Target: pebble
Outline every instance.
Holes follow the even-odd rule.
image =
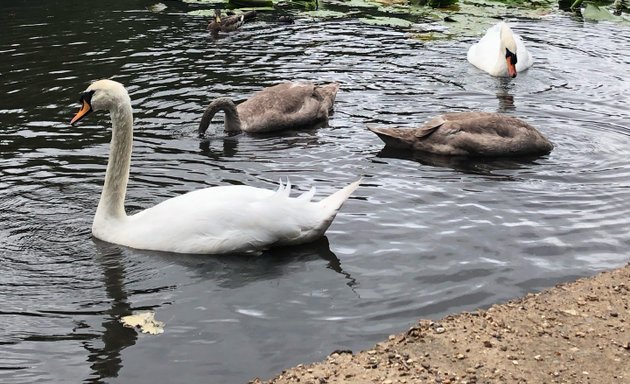
[[[445,332],[445,328],[443,327],[437,327],[436,329],[435,327],[435,332],[439,334],[440,334]]]

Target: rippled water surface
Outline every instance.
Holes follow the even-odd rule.
[[[465,62],[469,38],[423,42],[400,30],[362,25],[355,19],[316,21],[301,19],[289,26],[276,24],[263,17],[237,33],[214,41],[205,33],[205,19],[189,16],[175,3],[161,14],[149,13],[142,1],[73,2],[9,1],[0,4],[0,125],[0,383],[67,382],[165,383],[170,382],[239,383],[256,376],[268,377],[293,364],[321,359],[335,349],[363,349],[422,318],[439,318],[445,314],[484,306],[625,263],[630,242],[630,111],[629,104],[630,30],[609,23],[589,23],[557,13],[538,20],[512,20],[537,60],[534,67],[510,81],[488,77]],[[321,241],[297,248],[273,250],[259,257],[215,257],[145,252],[93,240],[90,229],[105,170],[110,122],[106,113],[95,114],[74,128],[67,124],[78,108],[77,97],[93,79],[112,77],[129,88],[135,113],[135,143],[126,208],[132,212],[193,189],[232,183],[274,188],[279,178],[290,177],[297,193],[318,186],[317,199],[363,175],[364,182]],[[380,140],[366,129],[364,124],[416,125],[438,112],[468,110],[498,111],[522,117],[540,129],[557,146],[549,156],[535,159],[478,161],[452,160],[384,151]],[[225,137],[218,117],[213,125],[214,135],[203,141],[195,136],[196,125],[208,100],[223,95],[242,101],[256,90],[285,79],[341,82],[335,113],[328,127],[261,137],[246,135]],[[120,326],[118,318],[139,309],[152,309],[166,325],[163,335],[148,336]]]

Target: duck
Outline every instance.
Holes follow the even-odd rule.
[[[378,135],[388,147],[413,150],[440,155],[453,156],[488,157],[522,156],[531,155],[544,155],[550,153],[554,145],[535,128],[521,119],[503,114],[487,112],[454,112],[440,115],[431,119],[419,128],[381,127],[368,126],[368,129]]]
[[[488,30],[478,43],[473,44],[469,49],[467,55],[467,60],[476,67],[488,73],[493,76],[515,78],[518,72],[522,72],[532,66],[533,62],[533,57],[526,48],[521,38],[518,34],[512,32],[511,28],[506,23],[502,21],[491,27]]]
[[[235,134],[243,132],[252,133],[266,133],[298,128],[311,127],[327,122],[333,106],[339,87],[339,83],[329,83],[322,85],[316,85],[311,82],[284,82],[261,90],[245,101],[237,105],[230,99],[224,97],[213,100],[207,107],[201,119],[198,130],[199,135],[203,136],[208,128],[212,119],[217,112],[221,110],[225,112],[224,131],[229,134]]]
[[[296,197],[290,197],[291,184],[281,182],[276,191],[244,185],[218,186],[195,190],[163,201],[156,205],[128,216],[125,210],[125,196],[129,178],[133,136],[133,117],[130,97],[122,83],[106,79],[93,82],[80,96],[81,107],[69,124],[74,125],[94,111],[109,110],[111,119],[112,135],[104,184],[92,225],[92,236],[104,241],[136,249],[193,254],[259,253],[270,247],[303,244],[322,237],[341,207],[359,185],[360,179],[316,202],[311,201],[315,193],[315,188]]]
[[[208,25],[207,29],[216,35],[219,31],[224,32],[232,32],[236,30],[241,27],[246,20],[250,20],[256,16],[256,11],[249,11],[238,15],[234,14],[222,17],[220,8],[215,8],[215,15],[212,21]]]

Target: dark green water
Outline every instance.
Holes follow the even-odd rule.
[[[157,383],[242,383],[255,376],[268,377],[293,364],[321,359],[334,349],[364,349],[424,317],[437,318],[451,312],[474,309],[628,262],[630,239],[630,117],[629,100],[630,32],[627,27],[604,23],[587,23],[561,15],[512,23],[536,58],[535,66],[512,81],[491,78],[471,67],[464,58],[471,39],[422,43],[400,31],[366,26],[352,19],[328,22],[301,20],[290,26],[276,24],[263,17],[236,34],[214,41],[206,35],[204,18],[189,17],[175,1],[161,14],[148,12],[144,1],[73,2],[61,1],[2,1],[0,11],[0,383],[70,382]],[[132,212],[191,189],[236,182],[274,189],[278,179],[289,177],[298,192],[317,185],[319,198],[363,174],[364,184],[346,205],[323,240],[305,247],[275,250],[259,257],[216,257],[186,256],[133,250],[93,240],[90,229],[104,175],[109,139],[109,119],[102,113],[73,128],[67,123],[78,108],[77,97],[92,80],[109,77],[126,84],[133,100],[136,131],[127,206]],[[525,118],[557,145],[551,155],[528,161],[454,161],[382,151],[382,142],[365,128],[366,123],[416,125],[438,112],[471,110],[500,111]],[[217,118],[214,137],[200,141],[194,131],[205,105],[214,97],[226,96],[241,100],[262,87],[284,80],[341,81],[341,89],[329,127],[268,137],[224,136]],[[166,324],[164,334],[151,337],[121,326],[118,317],[149,308]]]

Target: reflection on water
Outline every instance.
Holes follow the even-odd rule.
[[[511,158],[479,158],[460,156],[447,156],[429,153],[425,153],[388,147],[384,147],[377,155],[378,158],[388,158],[415,161],[424,165],[436,167],[445,167],[465,173],[487,176],[507,181],[516,179],[509,175],[501,175],[501,170],[514,170],[533,169],[538,165],[537,161],[542,157],[538,156],[523,156]]]
[[[243,382],[254,376],[267,377],[294,363],[320,359],[334,349],[363,349],[421,317],[437,318],[447,313],[487,305],[626,262],[630,208],[630,134],[627,104],[630,32],[625,27],[604,23],[588,23],[555,14],[544,20],[517,20],[513,24],[538,61],[514,80],[491,78],[465,62],[467,46],[477,39],[422,42],[394,29],[365,26],[355,20],[315,21],[300,19],[290,26],[267,22],[265,14],[239,32],[214,41],[205,32],[207,20],[185,15],[186,5],[174,1],[161,13],[148,12],[144,1],[110,0],[105,8],[96,3],[60,4],[34,0],[27,3],[3,2],[0,9],[3,92],[0,96],[0,196],[0,382]],[[192,189],[239,183],[275,190],[279,179],[291,179],[296,194],[317,186],[316,200],[363,175],[363,185],[344,207],[322,241],[300,247],[275,249],[257,257],[212,257],[139,251],[92,240],[89,230],[102,185],[110,139],[108,116],[101,115],[79,128],[67,124],[77,107],[76,98],[91,80],[110,76],[129,87],[135,115],[135,140],[127,202],[130,214]],[[417,126],[438,113],[469,110],[500,112],[521,117],[542,131],[556,146],[550,155],[534,159],[457,159],[382,150],[382,142],[365,128],[366,124]],[[274,135],[224,135],[220,117],[212,125],[213,133],[199,139],[196,128],[208,101],[219,96],[242,100],[261,88],[285,80],[340,81],[341,87],[329,126]],[[152,337],[121,326],[119,317],[142,309],[156,311],[156,317],[166,323],[164,334]]]

